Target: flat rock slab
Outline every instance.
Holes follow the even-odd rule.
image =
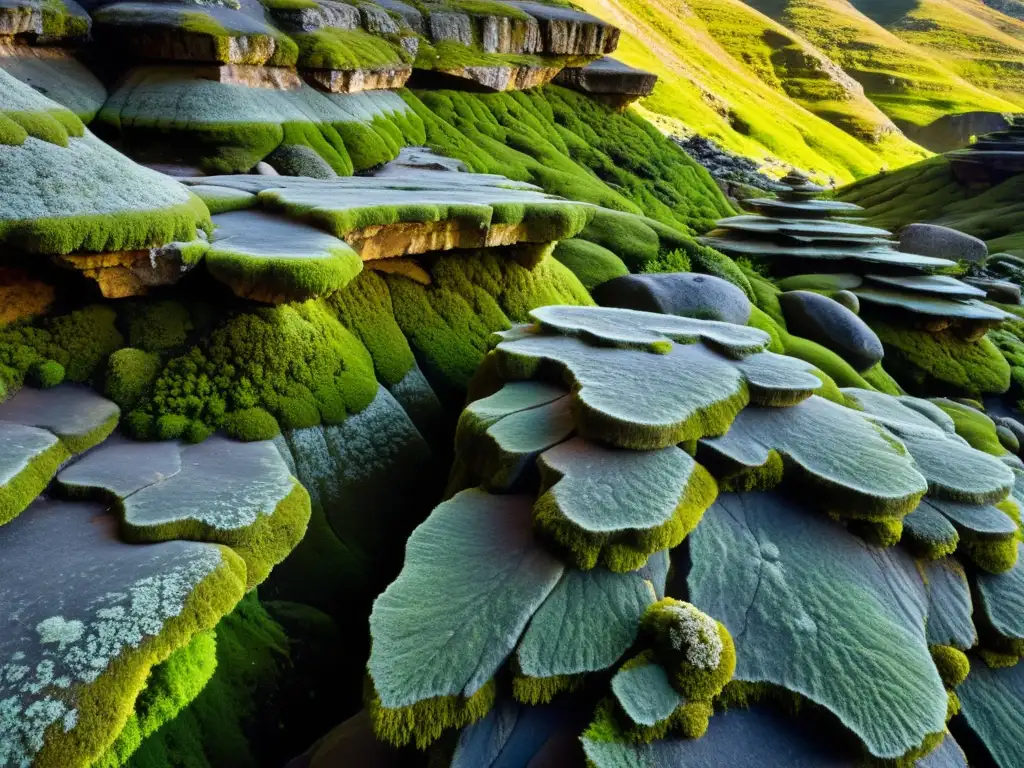
[[[986,292],[980,288],[974,287],[967,282],[946,275],[906,276],[876,275],[870,274],[866,276],[868,282],[877,284],[885,288],[957,299],[985,298]]]
[[[0,420],[46,429],[56,435],[72,453],[79,453],[104,440],[115,429],[121,410],[113,403],[86,387],[72,384],[63,384],[54,388],[45,390],[24,387],[12,397],[0,404]]]
[[[720,228],[762,234],[777,234],[798,237],[811,237],[822,240],[841,238],[888,238],[891,233],[884,229],[839,221],[823,221],[819,219],[805,219],[773,218],[762,216],[741,215],[720,220],[715,225]]]
[[[0,421],[0,526],[8,522],[24,510],[45,488],[61,463],[69,454],[55,435],[43,429]]]
[[[763,215],[778,218],[796,218],[817,219],[843,215],[854,215],[864,209],[860,206],[845,202],[826,200],[788,201],[770,198],[755,198],[742,201],[744,205]]]
[[[971,674],[957,689],[962,705],[962,713],[967,724],[980,739],[994,760],[994,764],[1002,766],[1017,766],[1021,764],[1021,746],[1020,735],[1024,730],[1024,664],[1020,663],[1005,669],[991,669],[979,658],[971,657]]]
[[[893,249],[884,249],[873,246],[860,248],[854,247],[823,247],[815,245],[785,245],[759,240],[742,240],[715,236],[698,238],[700,242],[730,255],[765,258],[789,258],[813,261],[855,261],[871,265],[881,265],[901,268],[912,272],[953,266],[955,262],[949,260],[899,252]]]
[[[1017,305],[1021,304],[1021,287],[1008,281],[985,278],[978,278],[964,277],[962,281],[983,291],[989,300],[999,303]]]
[[[526,242],[550,242],[573,236],[586,224],[589,206],[548,195],[532,185],[515,182],[500,176],[407,168],[404,173],[378,177],[351,177],[319,179],[296,177],[234,176],[202,177],[186,180],[186,184],[227,187],[256,194],[262,207],[318,227],[346,241],[365,260],[417,254],[435,250],[488,247]]]
[[[344,241],[308,224],[258,210],[240,210],[214,216],[215,231],[206,258],[207,268],[216,278],[230,287],[238,296],[275,304],[291,301],[301,301],[329,294],[341,289],[362,270],[362,263],[357,253]]]
[[[857,370],[866,370],[883,359],[884,353],[882,342],[871,328],[852,311],[838,302],[820,294],[809,291],[787,291],[778,296],[789,331],[812,340],[837,353]]]
[[[566,67],[556,77],[554,83],[586,93],[597,95],[618,95],[639,98],[650,95],[653,91],[658,79],[657,75],[625,64],[613,58],[607,56],[581,67]]]
[[[877,306],[901,309],[912,313],[941,318],[989,322],[996,323],[1015,317],[1009,313],[973,299],[963,300],[895,290],[862,286],[852,291],[862,302]]]
[[[869,546],[828,519],[775,494],[747,493],[721,495],[689,539],[693,565],[688,578],[691,600],[701,610],[720,619],[735,639],[737,658],[736,679],[775,684],[802,695],[832,711],[875,757],[895,758],[918,746],[927,734],[944,731],[947,695],[930,656],[925,633],[927,595],[913,559],[898,548],[879,549]]]
[[[29,764],[45,743],[73,749],[77,725],[115,734],[117,726],[109,700],[89,701],[90,686],[117,663],[123,673],[147,667],[147,655],[134,652],[171,628],[179,635],[177,645],[184,645],[195,630],[213,626],[221,612],[206,600],[189,601],[198,586],[208,581],[229,607],[244,593],[241,579],[227,579],[225,555],[219,546],[204,543],[175,541],[141,547],[118,541],[116,517],[105,513],[101,505],[40,500],[0,531],[0,675],[0,701],[5,702],[0,719],[0,752],[9,764]],[[133,700],[137,690],[116,690],[115,694]]]
[[[899,249],[904,252],[958,261],[965,261],[971,263],[982,263],[988,258],[988,249],[984,241],[956,230],[932,224],[915,223],[905,226],[899,233]]]
[[[745,325],[751,315],[751,303],[743,291],[728,281],[712,276],[690,273],[661,273],[622,276],[602,283],[591,294],[601,306],[616,307]]]
[[[141,442],[130,440],[115,433],[100,446],[87,453],[58,474],[58,483],[72,494],[99,491],[107,493],[118,499],[124,499],[145,487],[170,479],[181,470],[181,445],[172,441]]]

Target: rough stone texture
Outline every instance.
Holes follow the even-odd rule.
[[[577,10],[560,6],[545,5],[537,2],[523,2],[516,0],[506,4],[525,11],[539,21],[543,40],[545,53],[555,55],[601,55],[613,52],[617,46],[620,34],[619,30],[598,18]]]
[[[953,260],[960,260],[972,263],[983,263],[988,255],[988,248],[982,240],[950,228],[929,224],[915,223],[902,228],[899,233],[899,248],[902,252]]]
[[[429,15],[428,25],[430,37],[436,42],[449,41],[456,42],[462,45],[469,46],[473,45],[473,34],[472,23],[469,15],[464,13],[441,11],[434,11]]]
[[[307,8],[289,9],[273,9],[272,14],[276,22],[286,31],[297,32],[311,32],[330,27],[345,30],[355,30],[360,28],[361,22],[359,9],[352,5],[332,0],[321,0],[316,5]]]
[[[412,73],[412,67],[396,66],[378,69],[332,70],[304,69],[303,74],[311,83],[331,93],[355,93],[364,91],[397,89],[405,85]]]
[[[858,370],[865,370],[881,360],[884,355],[883,345],[873,330],[849,308],[829,298],[810,291],[791,291],[780,294],[779,300],[783,310],[789,331],[797,335],[806,337],[836,352]]]
[[[544,66],[524,65],[520,66],[500,65],[446,67],[440,66],[437,71],[446,75],[470,80],[487,89],[498,92],[524,90],[544,85],[552,81],[562,68],[555,66]]]
[[[583,67],[567,67],[555,79],[555,83],[589,94],[612,95],[621,95],[640,98],[651,94],[657,81],[657,75],[626,65],[611,57],[604,57]]]
[[[120,411],[116,405],[88,388],[70,384],[63,384],[52,389],[42,390],[24,387],[12,397],[0,404],[0,420],[46,429],[56,435],[73,452],[79,452],[103,440],[116,426]]]
[[[418,33],[424,33],[426,29],[422,13],[416,8],[409,4],[396,0],[374,0],[378,5],[386,9],[399,14],[412,29]]]
[[[621,276],[603,283],[593,291],[593,297],[602,306],[616,307],[745,325],[751,315],[751,303],[742,290],[727,281],[717,277],[691,273],[658,273]]]

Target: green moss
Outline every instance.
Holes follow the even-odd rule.
[[[462,254],[448,253],[438,258],[431,269],[432,285],[425,286],[400,276],[388,275],[384,278],[390,291],[395,319],[408,340],[426,376],[443,401],[461,406],[467,387],[489,348],[492,332],[510,329],[513,322],[528,322],[530,309],[555,304],[594,305],[590,295],[569,269],[553,258],[545,257],[531,269],[502,256],[497,248]]]
[[[855,520],[850,522],[849,530],[872,545],[879,547],[892,547],[900,542],[903,532],[903,521],[898,519],[877,521]]]
[[[904,388],[914,393],[965,395],[998,394],[1006,392],[1010,385],[1010,367],[993,343],[987,337],[975,342],[966,341],[947,331],[934,333],[896,326],[874,319],[869,323],[884,344],[886,368]]]
[[[642,567],[654,552],[677,547],[699,522],[707,508],[715,501],[718,489],[715,479],[700,465],[695,464],[686,488],[681,490],[679,503],[670,519],[662,525],[642,530],[632,530],[620,533],[597,533],[582,530],[563,515],[553,494],[543,494],[534,505],[534,526],[540,536],[546,540],[574,566],[582,570],[592,569],[599,563],[616,572],[634,571]]]
[[[787,334],[783,339],[786,354],[803,360],[815,366],[826,374],[840,387],[855,387],[865,389],[874,389],[853,367],[834,352],[813,341],[792,335]]]
[[[172,652],[186,645],[200,632],[211,629],[243,596],[245,588],[245,567],[241,559],[227,548],[221,548],[222,563],[191,592],[179,614],[166,622],[159,634],[146,636],[137,646],[128,648],[90,686],[89,695],[80,698],[77,704],[77,725],[71,733],[63,735],[63,728],[58,724],[51,726],[43,747],[36,757],[35,764],[43,768],[63,768],[74,765],[85,765],[104,752],[131,716],[137,698],[144,688],[151,669],[168,658]],[[52,738],[59,730],[62,738]]]
[[[875,389],[886,394],[897,396],[905,394],[903,390],[895,380],[886,372],[881,363],[879,363],[864,371],[860,372],[860,376]]]
[[[147,395],[160,370],[160,359],[158,355],[131,347],[125,347],[109,355],[104,389],[104,394],[123,409],[130,410]]]
[[[948,400],[935,400],[935,404],[948,415],[952,418],[957,434],[962,437],[975,449],[996,456],[1003,456],[1007,452],[1000,442],[994,422],[983,413],[968,406]]]
[[[642,268],[642,272],[647,273],[663,273],[686,272],[691,271],[692,263],[689,255],[681,249],[677,249],[660,254],[653,259],[645,263]]]
[[[327,301],[343,325],[362,342],[371,355],[377,379],[388,385],[398,384],[415,365],[415,359],[409,344],[395,319],[395,312],[387,282],[380,274],[366,269],[341,290],[332,295]]]
[[[325,179],[337,177],[337,173],[331,165],[325,160],[312,148],[303,144],[283,144],[263,159],[282,175],[289,176],[298,176]],[[230,209],[230,204],[222,205],[222,209]]]
[[[174,765],[195,768],[255,768],[267,762],[264,744],[280,731],[281,713],[275,710],[281,685],[292,671],[288,636],[264,609],[254,591],[250,591],[216,626],[217,666],[212,678],[192,702],[145,740],[127,762],[128,768],[169,768]]]
[[[652,726],[636,725],[610,697],[601,700],[596,706],[594,719],[581,737],[592,741],[645,743],[674,736],[689,739],[699,738],[705,734],[714,708],[710,702],[686,702],[677,707],[669,717]],[[624,670],[632,665],[651,663],[651,655],[643,653],[623,665]]]
[[[629,274],[629,270],[615,253],[599,245],[585,240],[573,238],[560,242],[556,247],[553,253],[554,258],[570,269],[588,291],[591,291],[599,285],[612,279]]]
[[[131,305],[127,310],[128,342],[130,346],[150,352],[164,352],[184,345],[193,326],[189,311],[180,303],[173,301],[144,301]]]
[[[0,385],[10,394],[17,390],[31,372],[51,361],[64,367],[64,379],[77,383],[87,383],[99,372],[109,355],[125,343],[115,325],[116,313],[105,305],[91,305],[67,314],[42,319],[32,324],[13,324],[0,329]],[[48,376],[57,372],[50,366]]]
[[[0,239],[10,246],[29,253],[64,254],[80,251],[107,252],[127,251],[151,247],[153,243],[190,242],[197,239],[197,226],[208,230],[212,229],[207,208],[198,197],[191,195],[186,202],[160,209],[143,211],[129,210],[110,213],[0,221]]]
[[[280,434],[280,426],[277,420],[263,408],[253,407],[235,411],[226,415],[221,426],[229,436],[242,441],[259,441],[272,439]]]
[[[0,525],[10,522],[29,506],[46,488],[62,465],[72,455],[62,441],[57,440],[54,445],[30,460],[25,468],[0,486]]]
[[[968,676],[970,669],[970,662],[966,655],[961,651],[953,647],[941,645],[931,645],[930,650],[933,660],[945,686],[951,689],[960,685]]]
[[[1018,543],[1016,537],[1002,538],[997,539],[971,535],[966,532],[961,535],[957,551],[961,556],[966,558],[977,567],[990,573],[996,574],[1008,572],[1017,563],[1018,555]]]
[[[779,486],[783,481],[785,473],[785,464],[779,452],[773,449],[768,452],[768,458],[762,466],[751,468],[739,468],[717,467],[710,457],[701,457],[713,470],[723,491],[736,493],[771,490]]]
[[[66,374],[64,367],[59,363],[53,360],[45,360],[33,364],[29,369],[27,373],[27,380],[30,385],[38,388],[45,389],[53,388],[64,381]]]
[[[665,667],[672,685],[687,702],[709,702],[720,694],[735,672],[736,654],[732,637],[721,623],[707,616],[691,605],[672,598],[665,598],[649,606],[641,620],[640,630],[643,641],[652,647],[659,662]]]
[[[559,675],[543,678],[528,677],[517,670],[512,679],[512,693],[516,701],[533,706],[549,703],[559,694],[572,692],[580,688],[584,679],[584,675]]]
[[[496,684],[492,679],[470,697],[458,696],[436,697],[420,701],[410,706],[396,709],[383,707],[371,683],[367,682],[367,704],[375,733],[379,739],[396,746],[403,746],[413,741],[419,749],[424,749],[439,738],[445,730],[463,728],[484,717],[492,708],[496,695]]]
[[[117,738],[100,758],[91,764],[91,768],[118,768],[124,765],[145,739],[165,723],[170,722],[183,709],[197,697],[213,675],[217,665],[216,636],[212,629],[197,634],[189,644],[175,651],[163,662],[152,669],[144,689],[135,702],[135,709]]]
[[[411,63],[411,57],[398,43],[362,30],[349,30],[330,27],[313,32],[293,34],[293,38],[298,46],[298,67],[303,68],[331,70],[378,69],[398,67]]]
[[[213,429],[226,428],[239,435],[269,435],[272,420],[251,409],[261,409],[285,430],[339,422],[368,406],[376,395],[377,384],[369,354],[359,341],[347,331],[324,301],[310,301],[234,314],[185,353],[170,360],[155,381],[151,393],[137,409],[143,415],[131,417],[129,423],[137,437],[148,438],[147,423],[167,415],[179,416]]]
[[[748,325],[759,329],[769,334],[771,341],[766,350],[778,354],[785,354],[785,348],[783,339],[788,335],[785,331],[772,317],[756,306],[751,306],[751,314]]]

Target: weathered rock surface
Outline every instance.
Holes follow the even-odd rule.
[[[662,273],[630,275],[615,278],[600,285],[593,292],[594,299],[601,305],[746,325],[751,315],[751,303],[742,290],[725,280],[713,276],[689,273]]]
[[[808,291],[791,291],[780,294],[779,298],[789,330],[793,333],[811,339],[836,352],[859,370],[867,369],[882,359],[884,355],[882,343],[872,329],[847,307],[827,297]]]
[[[949,228],[931,224],[915,223],[904,227],[899,233],[899,249],[903,252],[953,260],[959,260],[971,263],[984,263],[989,253],[984,241],[980,239]]]
[[[656,75],[624,64],[613,58],[607,56],[582,67],[568,67],[562,70],[553,82],[594,96],[615,98],[615,106],[624,106],[632,101],[650,95],[653,91],[658,79]]]

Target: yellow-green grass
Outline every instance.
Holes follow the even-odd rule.
[[[853,0],[853,5],[904,41],[927,51],[938,62],[970,83],[990,93],[1019,105],[1024,105],[1024,22],[999,12],[976,0]]]
[[[786,85],[772,67],[772,77],[766,69],[764,48],[751,57],[742,51],[750,38],[738,29],[749,25],[755,38],[769,31],[780,34],[778,25],[734,0],[701,0],[694,5],[677,0],[584,0],[583,8],[621,27],[624,32],[616,56],[627,63],[660,75],[653,94],[639,103],[639,111],[668,133],[695,132],[711,138],[730,150],[761,160],[781,160],[815,173],[819,179],[845,182],[877,172],[882,167],[896,167],[923,157],[926,153],[896,134],[875,145],[866,144],[805,107],[807,104],[832,119],[846,118],[851,113],[870,122],[872,111],[863,101],[841,106],[828,103],[827,92],[817,92],[794,79],[789,86],[806,94],[796,101],[786,91]]]
[[[947,114],[974,111],[1013,111],[1013,104],[1000,96],[972,84],[953,68],[948,56],[917,46],[888,30],[869,14],[887,22],[922,4],[922,0],[747,0],[750,4],[810,41],[864,85],[866,96],[912,137],[913,129],[922,127]],[[934,29],[929,29],[927,35],[937,34]]]

